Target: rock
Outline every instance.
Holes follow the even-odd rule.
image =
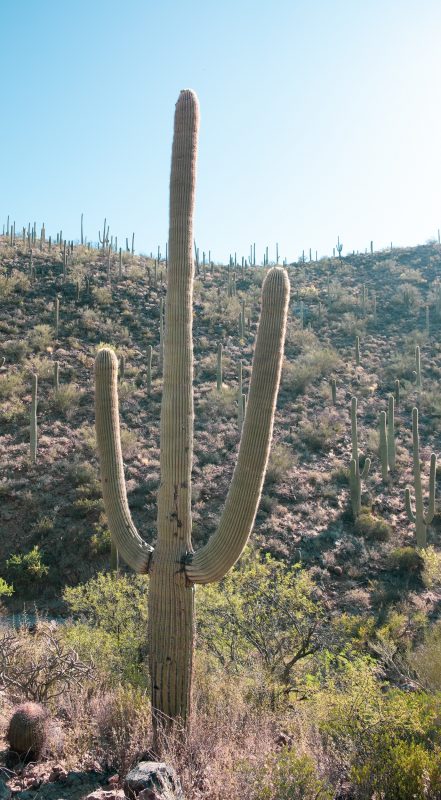
[[[99,789],[87,795],[86,800],[123,800],[125,796],[123,789],[117,789],[108,791],[101,789]]]
[[[333,574],[337,576],[341,576],[343,574],[343,570],[341,566],[337,565],[331,565],[328,567],[328,571]]]
[[[4,781],[0,778],[0,800],[10,800],[12,794],[10,789]]]
[[[184,800],[182,789],[178,778],[174,769],[163,762],[141,761],[138,765],[127,774],[124,783],[124,790],[126,795],[132,800],[137,797],[141,800]]]

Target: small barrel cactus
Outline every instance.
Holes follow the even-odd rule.
[[[9,744],[10,750],[20,755],[24,755],[36,758],[42,755],[48,744],[49,728],[49,713],[41,704],[34,702],[26,702],[16,708],[10,720],[7,732],[7,740]]]

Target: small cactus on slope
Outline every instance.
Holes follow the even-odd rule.
[[[197,98],[191,90],[183,90],[176,105],[171,174],[168,287],[165,312],[163,397],[161,410],[160,455],[161,478],[158,499],[158,537],[155,551],[141,539],[133,524],[127,502],[119,430],[117,381],[118,363],[115,354],[108,348],[101,349],[96,358],[96,424],[104,502],[111,532],[122,558],[138,572],[149,572],[149,655],[155,746],[160,747],[162,729],[170,727],[177,718],[188,720],[192,669],[194,629],[194,586],[221,579],[239,558],[252,529],[261,493],[269,452],[281,369],[290,283],[285,270],[276,266],[268,272],[262,290],[262,311],[256,342],[248,400],[237,463],[218,529],[205,546],[194,554],[191,539],[191,476],[193,441],[193,346],[192,342],[193,240],[193,217],[199,111]]]
[[[26,702],[16,708],[9,723],[6,737],[11,751],[21,756],[25,756],[37,758],[43,753],[48,743],[49,729],[49,713],[43,706],[38,703],[32,702]]]
[[[430,462],[429,491],[429,505],[427,513],[424,513],[422,489],[420,465],[419,452],[418,409],[414,407],[412,413],[413,455],[414,486],[415,496],[415,512],[412,508],[411,495],[411,491],[410,487],[406,487],[405,492],[405,505],[409,520],[416,523],[416,539],[418,548],[424,548],[427,544],[427,525],[430,525],[435,515],[435,492],[436,470],[436,455],[432,452]]]

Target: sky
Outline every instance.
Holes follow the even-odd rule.
[[[2,76],[0,140],[1,165],[0,230],[9,214],[19,230],[29,222],[45,223],[47,235],[62,229],[64,239],[79,239],[82,212],[86,237],[96,242],[105,217],[120,242],[135,231],[135,249],[140,252],[164,251],[168,233],[168,192],[174,107],[181,88],[195,89],[201,106],[195,234],[200,251],[210,251],[214,261],[226,261],[230,253],[247,257],[252,241],[259,261],[268,245],[270,261],[275,261],[277,241],[281,259],[296,260],[303,251],[328,255],[340,236],[344,253],[393,245],[414,245],[436,238],[441,222],[441,0],[159,0],[1,0],[0,72]]]

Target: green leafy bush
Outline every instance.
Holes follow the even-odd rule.
[[[294,750],[284,747],[279,753],[271,754],[259,769],[251,768],[250,772],[252,776],[251,787],[251,800],[332,800],[335,795],[329,784],[318,776],[316,764],[310,756],[297,754]]]
[[[118,576],[113,573],[101,573],[81,586],[65,588],[64,597],[73,616],[73,621],[65,626],[63,635],[68,643],[84,658],[90,658],[108,680],[116,684],[122,678],[134,684],[146,684],[147,678],[144,663],[147,651],[147,594],[148,580],[146,576]]]
[[[48,573],[48,567],[44,563],[43,558],[38,546],[34,546],[27,554],[15,554],[6,560],[6,570],[7,576],[12,582],[17,593],[27,595]]]
[[[307,572],[298,565],[292,567],[267,555],[263,557],[259,552],[247,551],[238,564],[219,584],[212,584],[199,588],[197,595],[197,630],[200,644],[215,656],[225,668],[232,670],[253,669],[257,664],[266,676],[267,699],[274,703],[278,695],[286,695],[297,685],[295,672],[299,662],[318,651],[321,647],[324,631],[324,610],[315,595],[315,587]]]

